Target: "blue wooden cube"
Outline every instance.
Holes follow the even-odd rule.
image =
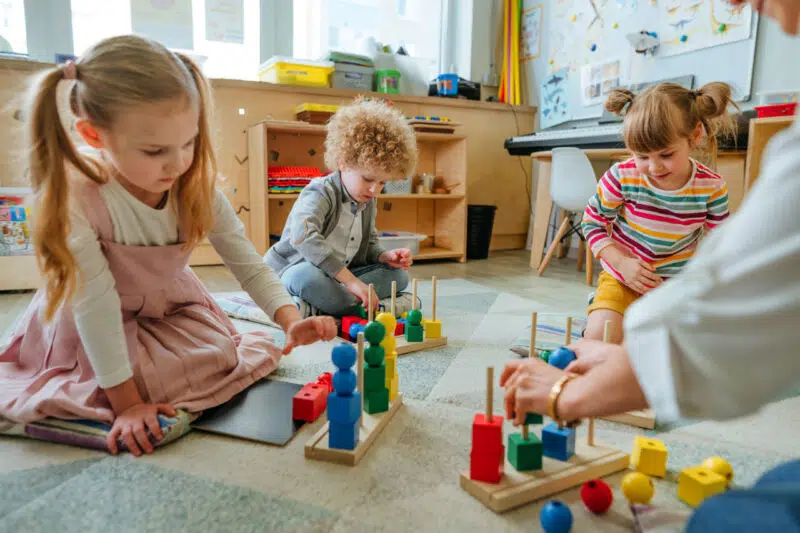
[[[329,422],[329,448],[336,449],[340,449],[353,450],[357,447],[359,434],[359,423],[357,422],[350,424],[338,424],[333,422]]]
[[[334,393],[329,394],[327,407],[328,419],[331,423],[342,424],[351,424],[358,421],[361,414],[361,395],[357,390],[350,395],[345,396]]]
[[[563,461],[567,461],[573,456],[575,451],[576,435],[575,429],[565,427],[560,429],[555,422],[549,424],[542,429],[542,435],[543,455],[555,459]]]

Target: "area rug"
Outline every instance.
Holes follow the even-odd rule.
[[[458,475],[469,463],[471,421],[474,413],[484,411],[486,366],[494,366],[497,376],[506,360],[519,357],[508,349],[524,333],[532,312],[558,313],[564,310],[513,294],[497,292],[474,282],[459,280],[439,280],[437,310],[450,344],[443,349],[401,356],[397,362],[404,405],[358,466],[349,467],[304,459],[303,447],[324,421],[308,425],[285,447],[273,447],[194,431],[147,457],[111,456],[96,451],[12,437],[0,437],[0,490],[5,496],[0,504],[0,532],[78,532],[137,531],[270,532],[537,531],[540,501],[497,516],[459,488]],[[687,421],[651,432],[598,420],[596,440],[623,450],[630,450],[634,435],[649,435],[664,441],[669,451],[667,479],[657,481],[654,503],[665,508],[689,511],[676,497],[675,474],[684,467],[697,464],[710,455],[724,456],[734,467],[736,485],[750,485],[766,470],[792,457],[800,440],[800,402],[794,397],[775,403],[756,416],[727,423]],[[571,507],[575,519],[573,531],[632,531],[631,513],[619,490],[621,474],[606,478],[616,494],[610,513],[595,517],[583,507],[576,489],[557,496]],[[284,358],[274,376],[293,381],[310,381],[331,367],[329,349],[303,348]],[[429,312],[430,283],[420,284],[424,312]],[[502,411],[502,389],[494,389],[495,411]],[[265,328],[261,324],[236,320],[239,329]],[[281,343],[282,334],[270,330]],[[505,434],[515,431],[507,424]]]

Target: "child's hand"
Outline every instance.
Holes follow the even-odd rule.
[[[321,340],[328,341],[336,337],[337,331],[336,323],[332,317],[324,316],[326,317],[312,317],[302,320],[296,322],[289,327],[286,333],[286,342],[282,352],[286,356],[297,346],[301,346],[311,344]]]
[[[663,282],[662,278],[655,273],[655,268],[647,262],[635,257],[626,257],[619,262],[618,269],[625,281],[629,286],[640,294],[644,294],[658,286]]]
[[[370,286],[356,278],[355,282],[346,286],[349,292],[355,296],[363,305],[368,312],[368,307],[370,290]],[[377,311],[379,304],[379,300],[373,288],[371,300],[373,311]]]
[[[174,408],[167,404],[153,404],[141,403],[130,407],[116,417],[107,438],[107,445],[112,454],[118,453],[118,440],[122,440],[134,456],[140,456],[142,452],[150,454],[155,448],[148,435],[148,430],[156,442],[162,439],[163,435],[157,416],[161,413],[171,417],[177,414]]]
[[[387,265],[393,268],[406,270],[413,264],[411,252],[408,248],[402,248],[400,249],[396,249],[383,252],[379,258],[378,261]]]

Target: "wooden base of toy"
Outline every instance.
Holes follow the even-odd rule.
[[[599,417],[605,420],[621,423],[646,429],[654,429],[656,420],[654,412],[649,409],[643,410],[633,411],[617,415]]]
[[[447,337],[443,336],[438,338],[429,339],[425,339],[421,342],[408,342],[404,336],[396,336],[396,351],[398,355],[403,355],[420,351],[447,346]]]
[[[397,411],[402,404],[402,393],[398,393],[397,397],[390,403],[388,411],[373,415],[362,413],[362,424],[359,435],[359,442],[355,450],[332,449],[328,447],[328,422],[305,444],[305,457],[309,459],[332,462],[350,466],[356,465],[370,448],[374,441]]]
[[[566,463],[544,456],[542,470],[521,472],[515,470],[506,458],[504,478],[497,484],[486,483],[470,479],[468,469],[460,474],[460,486],[494,512],[501,513],[509,510],[583,484],[590,479],[599,478],[629,468],[630,458],[629,454],[610,448],[599,445],[591,446],[577,442],[575,455]]]

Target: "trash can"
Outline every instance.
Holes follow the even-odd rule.
[[[489,254],[494,218],[497,207],[492,205],[468,205],[467,222],[467,259],[486,259]]]

